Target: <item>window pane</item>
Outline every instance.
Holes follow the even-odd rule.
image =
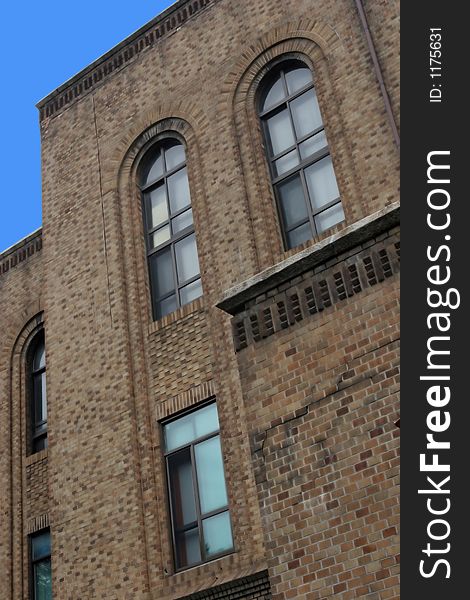
[[[190,453],[189,448],[176,453],[168,457],[168,469],[170,480],[170,487],[173,511],[174,524],[176,529],[181,529],[185,526],[195,522],[197,518]]]
[[[281,183],[277,186],[278,190],[280,207],[283,221],[287,229],[305,219],[308,218],[308,213],[300,176],[296,175],[295,177],[291,178],[286,181]]]
[[[320,233],[326,230],[343,221],[345,217],[343,209],[340,202],[332,207],[319,214],[315,217],[315,221],[318,232]]]
[[[297,138],[300,138],[306,135],[315,129],[322,126],[322,121],[315,90],[311,89],[292,101],[290,104]]]
[[[154,181],[163,176],[163,160],[162,156],[161,151],[158,151],[158,154],[154,160],[149,163],[144,171],[143,181],[143,185],[147,185]]]
[[[171,252],[170,248],[168,248],[151,256],[150,261],[151,278],[154,297],[157,298],[165,295],[175,289]]]
[[[46,376],[44,371],[41,375],[41,391],[42,407],[42,411],[43,419],[47,421],[47,402],[46,381]]]
[[[171,236],[170,229],[169,225],[167,225],[154,232],[151,236],[151,240],[152,248],[156,248],[163,243],[169,240]]]
[[[266,120],[267,122],[273,157],[294,144],[295,140],[294,134],[288,110],[285,109]]]
[[[313,82],[312,75],[309,68],[304,67],[300,67],[285,73],[286,81],[289,94],[290,95],[306,86],[308,84]]]
[[[182,144],[177,141],[175,144],[167,148],[165,151],[166,171],[170,171],[179,165],[185,162],[185,153],[184,148]]]
[[[34,401],[34,426],[42,422],[47,418],[46,415],[45,408],[43,400],[43,383],[45,385],[45,377],[43,373],[34,375],[33,387]]]
[[[275,171],[278,176],[284,173],[297,166],[299,162],[298,153],[296,149],[285,155],[281,158],[275,161]]]
[[[287,233],[287,240],[289,248],[293,248],[305,242],[313,237],[312,230],[309,222],[308,222],[292,230]]]
[[[233,548],[233,542],[229,515],[228,511],[202,521],[203,522],[204,544],[207,557],[229,550]]]
[[[304,170],[313,211],[315,212],[323,206],[339,197],[339,191],[337,185],[332,163],[331,156],[327,156]]]
[[[199,274],[199,266],[196,243],[195,235],[194,233],[184,238],[175,244],[175,250],[178,276],[179,284]]]
[[[325,132],[322,131],[317,134],[311,137],[300,144],[299,147],[301,158],[304,159],[308,157],[321,150],[325,149],[325,153],[327,150],[327,141]]]
[[[157,307],[158,313],[158,317],[161,318],[173,312],[177,309],[176,295],[174,294],[170,296],[159,302]]]
[[[172,214],[191,204],[187,170],[185,166],[184,168],[176,172],[167,179],[169,199],[170,201],[170,210]]]
[[[49,559],[38,562],[34,566],[34,574],[35,600],[51,600],[52,598],[51,566],[51,561]]]
[[[48,447],[47,441],[47,437],[46,433],[43,437],[39,438],[35,438],[33,442],[33,453],[38,452]]]
[[[270,89],[266,96],[264,101],[262,110],[264,111],[268,109],[278,103],[284,99],[285,95],[283,83],[281,78],[279,74],[278,80],[272,84]]]
[[[39,342],[34,354],[33,363],[33,370],[35,371],[45,367],[45,346],[43,341],[42,341],[40,342]]]
[[[200,503],[202,515],[208,513],[225,506],[228,504],[225,481],[221,448],[220,439],[219,435],[195,446],[195,455]]]
[[[198,298],[202,295],[202,287],[201,280],[199,279],[184,287],[180,290],[180,294],[181,304],[182,305],[189,303]]]
[[[201,561],[200,547],[198,529],[196,528],[177,535],[176,537],[178,568],[190,566]]]
[[[149,229],[152,229],[168,220],[168,211],[166,193],[165,185],[162,184],[150,192],[147,196],[149,204]]]
[[[166,451],[170,451],[182,445],[187,444],[196,439],[215,431],[219,430],[219,424],[216,404],[214,403],[200,409],[165,425],[164,430]]]
[[[50,538],[50,534],[47,530],[46,532],[35,536],[31,538],[32,559],[35,561],[41,558],[50,556],[51,550]]]
[[[172,220],[172,229],[174,234],[186,228],[193,224],[193,217],[192,208],[183,213],[173,219]]]

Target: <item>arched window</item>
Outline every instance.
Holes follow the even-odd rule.
[[[179,140],[167,139],[152,147],[144,158],[140,173],[140,185],[143,197],[143,209],[146,234],[148,262],[153,310],[154,319],[159,319],[202,295],[202,290],[189,186],[184,146]]]
[[[293,60],[281,63],[268,74],[261,88],[259,115],[262,122],[272,180],[279,211],[286,248],[293,248],[344,220],[344,216],[327,140],[310,69],[300,61]]]
[[[46,372],[45,349],[44,333],[40,332],[36,337],[33,343],[30,365],[30,375],[31,393],[30,414],[31,418],[30,422],[31,428],[32,452],[35,453],[47,447],[47,405]]]

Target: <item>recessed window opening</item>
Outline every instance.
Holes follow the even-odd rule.
[[[233,551],[233,541],[222,455],[217,407],[215,401],[163,425],[166,464],[172,527],[172,534],[176,568],[183,569],[215,558]]]
[[[144,219],[153,313],[155,319],[159,319],[201,296],[202,289],[187,168],[184,146],[179,140],[172,138],[161,142],[151,148],[144,159],[140,174],[140,187],[142,192]]]
[[[294,60],[282,63],[268,74],[262,87],[259,110],[273,185],[280,217],[285,248],[292,248],[318,235],[345,219],[316,92],[310,69],[302,62]]]
[[[34,343],[31,364],[30,376],[31,388],[31,398],[30,409],[31,429],[32,449],[33,453],[37,452],[43,449],[47,448],[47,399],[46,376],[46,359],[44,335],[42,331],[38,336]]]

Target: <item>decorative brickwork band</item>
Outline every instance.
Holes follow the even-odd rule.
[[[79,74],[66,84],[49,95],[37,105],[40,111],[40,120],[51,117],[81,98],[102,83],[105,79],[140,55],[144,51],[160,40],[176,30],[206,7],[216,2],[218,0],[190,0],[179,2],[162,13],[141,30],[137,32],[97,61],[92,64],[90,68]]]
[[[210,589],[192,594],[181,599],[182,600],[218,600],[226,599],[235,600],[239,599],[256,600],[267,600],[272,598],[268,576],[267,572],[263,572],[258,574],[241,578],[225,584],[213,587]]]
[[[367,249],[360,251],[330,267],[326,265],[316,268],[314,273],[310,272],[301,276],[301,281],[291,285],[287,289],[285,284],[258,298],[255,305],[248,308],[233,319],[233,333],[236,351],[240,351],[252,343],[257,342],[271,335],[350,297],[351,297],[399,272],[400,261],[398,231],[388,238],[375,244]]]
[[[212,397],[216,395],[214,381],[210,380],[199,385],[192,387],[188,390],[162,403],[158,403],[156,408],[157,420],[163,419],[181,410],[183,410]]]
[[[28,236],[0,255],[0,277],[11,269],[22,263],[42,249],[42,229]]]

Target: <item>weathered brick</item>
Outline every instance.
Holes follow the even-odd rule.
[[[394,425],[398,413],[399,247],[397,220],[353,245],[355,227],[397,214],[398,155],[354,4],[343,0],[258,0],[182,0],[40,103],[44,228],[0,255],[0,517],[12,526],[0,530],[0,579],[14,600],[27,595],[28,534],[50,526],[54,598],[144,599],[261,598],[312,600],[328,597],[398,598],[398,431]],[[285,55],[301,57],[312,69],[347,221],[298,248],[284,251],[256,110],[256,90],[267,64]],[[160,421],[215,395],[218,405],[235,553],[186,571],[174,572]],[[175,130],[185,141],[204,296],[155,323],[151,317],[140,198],[135,179],[136,163],[153,135]],[[49,449],[29,456],[26,416],[25,351],[33,333],[42,326],[46,332]],[[398,118],[398,1],[364,3],[394,114]],[[297,264],[295,273],[282,272],[276,284],[256,291],[230,315],[216,307],[232,288],[253,279],[284,260]],[[298,257],[305,250],[325,258],[299,267]]]

